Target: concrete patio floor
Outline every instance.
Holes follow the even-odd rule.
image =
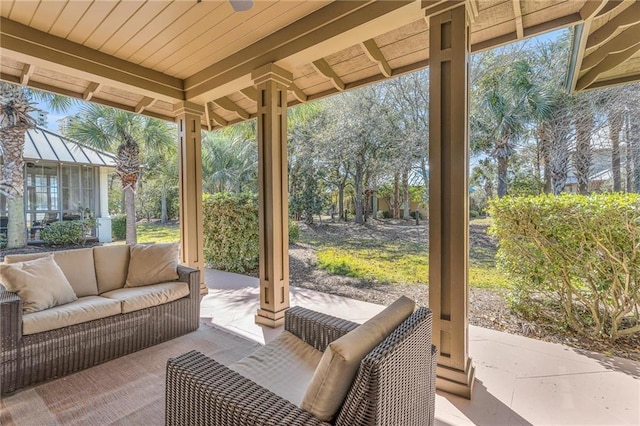
[[[470,326],[470,353],[476,367],[476,381],[474,395],[471,401],[438,391],[436,401],[436,425],[640,425],[640,363],[579,350],[558,344],[549,343],[478,327]],[[259,299],[258,279],[250,277],[207,269],[205,277],[209,292],[201,303],[201,318],[211,318],[212,324],[262,344],[275,338],[282,330],[258,326],[254,321]],[[382,306],[305,289],[291,287],[291,303],[361,323],[382,310]]]

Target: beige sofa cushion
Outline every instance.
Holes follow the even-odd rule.
[[[173,301],[189,295],[189,284],[181,282],[172,282],[168,283],[163,283],[133,288],[123,288],[104,293],[100,296],[120,301],[122,309],[122,313],[127,313],[155,306]]]
[[[380,313],[355,329],[330,344],[325,351],[301,404],[301,408],[310,412],[323,421],[329,421],[336,414],[348,392],[356,375],[361,362],[366,355],[370,352],[396,329],[414,310],[415,304],[412,300],[403,296]]]
[[[40,258],[53,254],[55,262],[59,265],[75,293],[78,297],[98,295],[98,289],[94,267],[93,252],[92,248],[74,249],[73,250],[59,251],[48,253],[20,254],[16,255],[9,255],[5,257],[5,263],[13,263]]]
[[[124,287],[128,272],[129,264],[130,249],[128,245],[110,245],[108,246],[97,246],[93,248],[93,252],[98,290],[99,294]]]
[[[176,242],[168,244],[138,244],[130,246],[130,258],[127,279],[124,287],[134,287],[143,286],[175,280],[178,278],[177,268],[178,264],[179,246]]]
[[[74,301],[77,297],[67,279],[60,268],[54,260],[52,255],[40,258],[9,264],[0,264],[0,280],[8,291],[16,293],[23,300],[23,313],[29,313],[39,311]]]
[[[262,347],[247,357],[233,364],[229,368],[248,378],[294,404],[300,406],[307,387],[322,356],[322,352],[309,345],[288,331],[284,331],[277,339]]]
[[[27,314],[23,316],[23,335],[34,334],[64,327],[106,317],[120,314],[121,308],[119,301],[105,298],[98,296],[86,296],[67,304],[55,307],[38,312]]]

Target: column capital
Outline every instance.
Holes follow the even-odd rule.
[[[272,63],[268,63],[268,64],[256,69],[252,72],[251,77],[255,85],[258,85],[266,81],[275,81],[284,85],[288,87],[293,81],[293,74],[289,71]]]
[[[477,5],[474,0],[422,0],[421,6],[425,13],[425,17],[429,18],[431,16],[443,13],[457,7],[464,5],[467,12],[467,21],[474,19],[478,14],[478,10]]]
[[[187,113],[195,115],[203,116],[205,112],[205,107],[202,105],[187,101],[180,101],[180,102],[173,104],[173,110],[176,115],[181,115]]]

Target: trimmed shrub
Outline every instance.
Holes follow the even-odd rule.
[[[289,237],[289,244],[294,244],[298,242],[300,238],[300,229],[299,224],[295,221],[291,219],[288,221]]]
[[[46,245],[61,246],[76,245],[84,242],[85,238],[85,223],[81,220],[77,220],[71,221],[54,222],[40,230],[40,238],[44,241]]]
[[[258,202],[257,195],[249,193],[233,194],[226,193],[205,194],[203,201],[204,252],[207,267],[233,272],[247,272],[257,270],[259,263],[259,239]],[[300,234],[300,229],[298,223],[289,219],[289,243],[292,244],[298,241]]]
[[[469,213],[470,218],[478,218],[479,216],[479,212],[475,210],[470,210]]]
[[[113,240],[126,240],[126,215],[115,215],[111,217],[112,236]]]
[[[492,201],[490,207],[493,223],[490,232],[499,238],[498,264],[513,281],[514,289],[511,302],[514,308],[531,317],[540,317],[562,326],[567,326],[579,333],[592,336],[608,336],[611,340],[640,331],[640,319],[637,314],[640,304],[640,196],[636,194],[602,194],[587,196],[565,194],[560,196],[545,195],[519,198],[508,197]]]
[[[245,272],[254,270],[258,267],[259,253],[257,196],[250,194],[239,194],[218,193],[211,195],[205,195],[203,202],[204,242],[204,256],[208,267],[233,272]]]

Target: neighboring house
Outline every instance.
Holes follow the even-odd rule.
[[[24,152],[25,168],[25,182],[24,195],[27,241],[39,241],[39,231],[45,226],[55,221],[80,219],[88,210],[98,220],[97,237],[102,242],[111,241],[111,226],[108,210],[108,175],[114,171],[115,163],[114,155],[94,149],[44,128],[39,127],[26,131]],[[5,196],[0,195],[0,233],[6,233],[7,219],[7,201]]]
[[[589,180],[588,191],[600,191],[605,190],[608,184],[610,191],[613,178],[611,159],[611,149],[598,149],[593,152],[592,157],[592,161],[589,173]],[[569,193],[578,193],[578,181],[572,164],[571,163],[564,190]],[[624,176],[624,163],[625,159],[623,155],[622,160],[623,166],[621,172]]]

